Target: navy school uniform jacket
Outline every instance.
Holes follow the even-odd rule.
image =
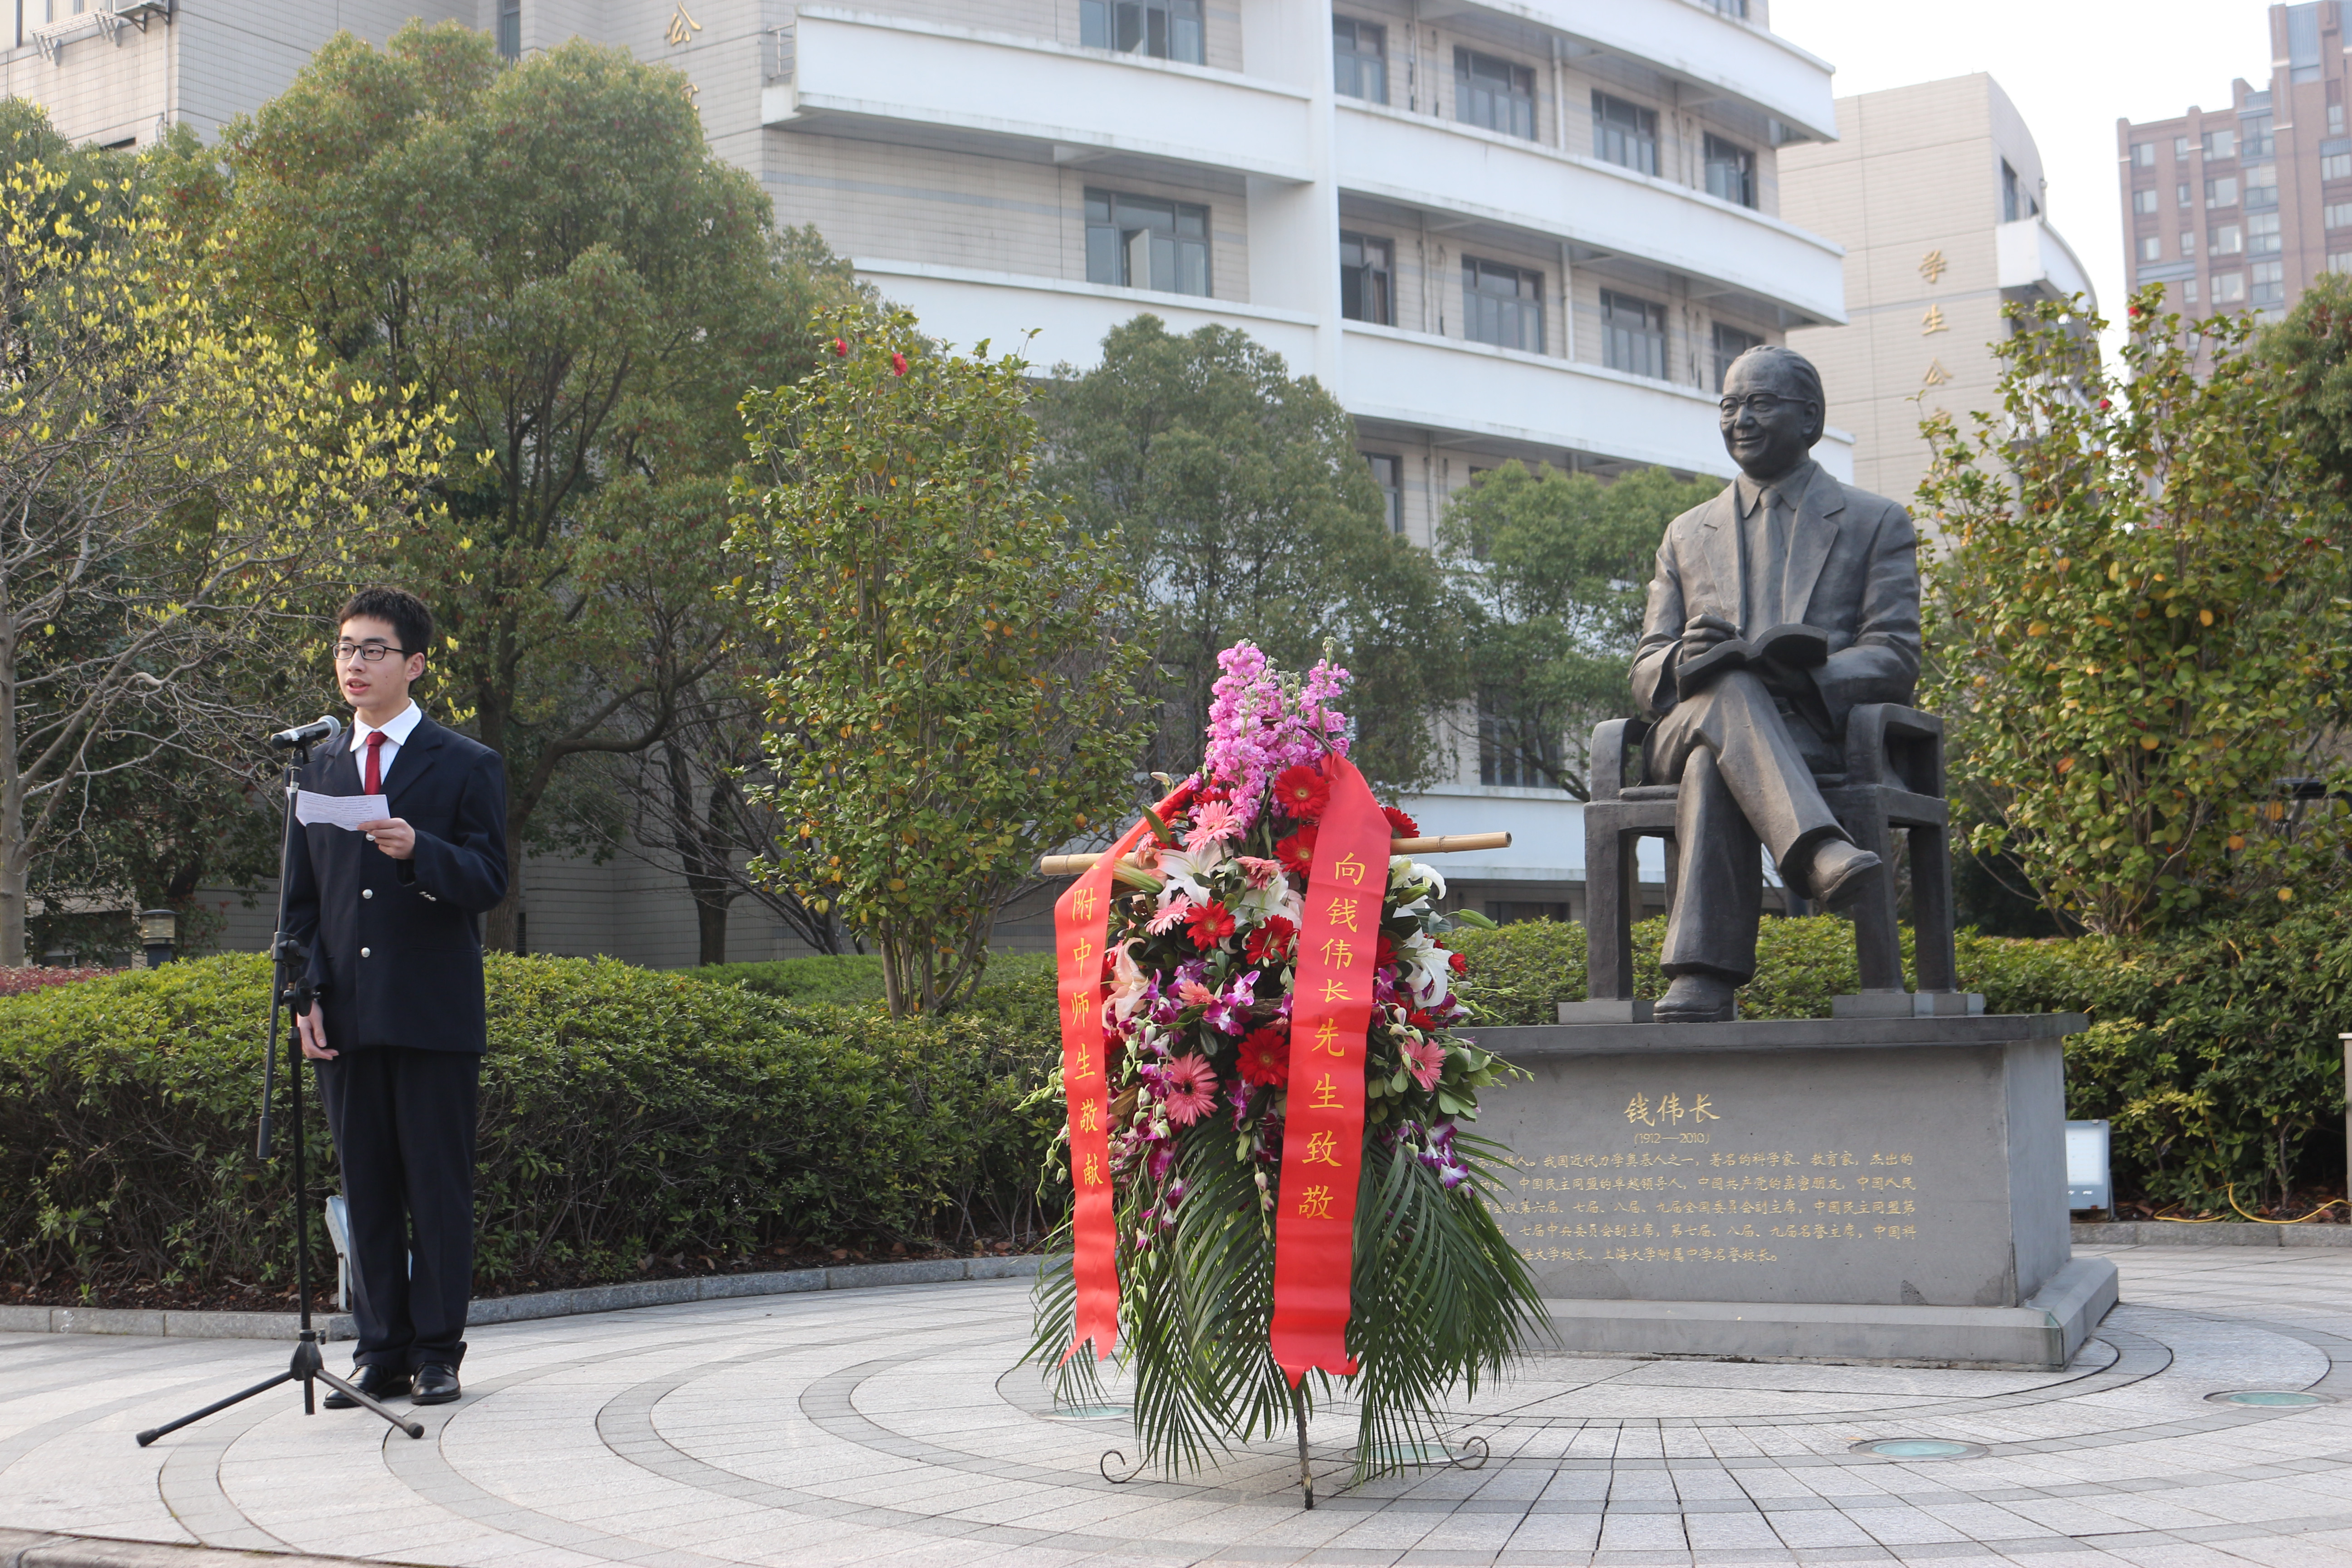
[[[383,781],[390,816],[406,820],[417,833],[413,859],[394,861],[360,833],[328,825],[299,826],[289,852],[286,933],[308,948],[308,976],[320,994],[328,1047],[335,1051],[391,1047],[478,1054],[487,1050],[482,954],[477,918],[504,899],[509,879],[504,769],[499,753],[421,715]],[[335,796],[362,795],[361,758],[350,748],[348,733],[297,773],[300,787]]]

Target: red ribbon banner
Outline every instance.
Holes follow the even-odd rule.
[[[1108,1067],[1102,1010],[1108,993],[1103,963],[1115,861],[1132,850],[1151,827],[1141,819],[1056,900],[1054,911],[1074,1210],[1074,1271],[1076,1291],[1076,1328],[1063,1362],[1091,1339],[1098,1360],[1110,1355],[1118,1338],[1119,1289],[1116,1263],[1117,1227],[1108,1139],[1109,1115]],[[1162,800],[1155,813],[1164,821],[1192,793],[1189,784]]]
[[[1344,1343],[1351,1301],[1353,1225],[1360,1184],[1366,1094],[1366,1040],[1382,908],[1387,885],[1391,829],[1361,774],[1343,757],[1332,754],[1324,764],[1331,799],[1318,826],[1299,942],[1291,1023],[1291,1059],[1276,1222],[1271,1352],[1294,1388],[1310,1366],[1345,1376],[1358,1370]]]

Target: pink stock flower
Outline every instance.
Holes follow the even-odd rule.
[[[1432,1089],[1443,1075],[1445,1050],[1442,1047],[1431,1041],[1408,1037],[1402,1047],[1406,1065],[1419,1087],[1424,1090]]]
[[[1184,840],[1185,849],[1197,852],[1212,844],[1238,837],[1244,830],[1244,823],[1230,805],[1222,801],[1212,801],[1195,809],[1192,825]]]
[[[1227,786],[1244,827],[1255,820],[1271,781],[1289,768],[1317,762],[1328,752],[1345,753],[1348,744],[1346,716],[1331,707],[1351,679],[1348,671],[1319,661],[1302,679],[1276,669],[1255,645],[1244,640],[1218,655],[1222,674],[1214,684],[1202,775]]]
[[[1188,1126],[1216,1107],[1217,1078],[1210,1063],[1199,1054],[1189,1054],[1171,1059],[1161,1069],[1163,1104],[1171,1124]]]

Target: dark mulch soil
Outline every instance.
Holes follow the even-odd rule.
[[[163,1286],[149,1281],[100,1279],[88,1286],[60,1276],[34,1283],[0,1283],[0,1305],[68,1306],[110,1309],[295,1311],[297,1304],[293,1287],[226,1280],[208,1285]],[[646,1258],[627,1279],[667,1279],[823,1267],[830,1264],[889,1262],[977,1256],[1004,1256],[1034,1250],[1041,1238],[1032,1237],[970,1246],[968,1250],[899,1243],[866,1247],[824,1247],[803,1243],[771,1247],[759,1253],[725,1257],[675,1255]],[[532,1278],[490,1286],[477,1282],[478,1300],[616,1282],[582,1270],[550,1270]],[[313,1312],[333,1311],[332,1272],[313,1299]]]

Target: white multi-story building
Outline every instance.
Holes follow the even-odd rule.
[[[1034,330],[1035,363],[1089,365],[1110,328],[1143,310],[1183,331],[1212,321],[1243,329],[1328,386],[1357,418],[1360,448],[1388,496],[1391,528],[1425,544],[1450,492],[1508,458],[1608,474],[1643,465],[1727,476],[1713,406],[1722,363],[1748,346],[1844,319],[1841,247],[1780,218],[1780,149],[1836,133],[1828,64],[1770,32],[1761,0],[879,0],[867,8],[759,0],[446,0],[425,12],[492,29],[512,54],[585,36],[677,67],[692,79],[712,148],[761,179],[785,223],[811,223],[874,284],[952,342],[1012,344]],[[141,142],[174,118],[209,131],[278,90],[337,22],[381,39],[418,4],[344,0],[339,10],[275,0],[19,0],[25,14],[5,89],[44,100],[71,135]],[[1582,887],[1581,813],[1558,791],[1533,787],[1517,757],[1465,741],[1454,779],[1409,805],[1433,832],[1512,828],[1516,848],[1449,863],[1462,894],[1506,913],[1572,907]],[[1816,455],[1850,478],[1852,438],[1834,430]],[[533,919],[534,945],[562,948],[557,921]]]

